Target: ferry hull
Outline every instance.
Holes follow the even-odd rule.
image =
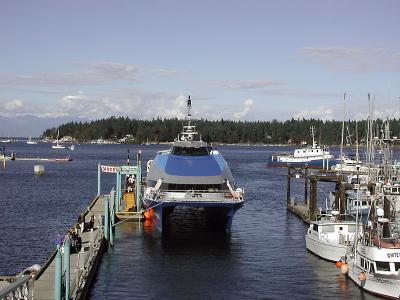
[[[230,230],[235,212],[243,206],[243,201],[234,203],[226,203],[204,202],[180,202],[176,201],[170,202],[166,201],[162,202],[147,200],[147,209],[152,208],[153,210],[152,218],[152,222],[155,226],[158,232],[162,232],[165,226],[167,226],[167,222],[169,215],[173,213],[174,209],[177,207],[203,208],[207,216],[207,221],[217,228],[225,230]]]
[[[348,275],[351,280],[363,290],[367,291],[369,293],[383,297],[393,299],[400,299],[400,280],[389,279],[385,278],[377,278],[373,276],[367,272],[365,272],[366,277],[366,281],[359,281],[358,277],[362,270],[354,265],[352,261],[348,262],[349,268]]]
[[[307,250],[324,259],[327,260],[335,262],[340,260],[341,258],[345,256],[347,251],[347,247],[343,245],[336,245],[328,243],[322,243],[322,242],[311,237],[307,235],[306,236],[305,238],[306,242],[306,246]]]

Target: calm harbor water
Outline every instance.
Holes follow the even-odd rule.
[[[272,152],[292,149],[273,147],[246,147],[222,146],[217,148],[229,163],[238,186],[244,187],[246,195],[246,205],[236,213],[230,233],[212,232],[203,222],[201,214],[180,209],[172,216],[169,232],[161,237],[153,234],[150,228],[143,228],[136,223],[122,223],[116,227],[114,249],[104,255],[89,295],[90,299],[130,299],[134,298],[159,299],[281,299],[285,298],[306,299],[346,298],[365,299],[377,299],[372,296],[362,292],[350,281],[340,275],[334,264],[320,259],[306,251],[304,236],[307,225],[286,210],[286,169],[268,169],[265,162]],[[0,274],[14,274],[35,263],[43,264],[54,245],[56,234],[65,233],[97,192],[97,165],[99,161],[105,164],[122,164],[126,161],[128,145],[78,145],[75,151],[63,150],[53,151],[50,144],[28,145],[24,143],[6,144],[8,150],[16,151],[17,155],[28,157],[63,157],[71,153],[74,161],[67,163],[39,163],[45,166],[45,175],[40,177],[33,175],[34,162],[8,162],[5,168],[0,167]],[[167,146],[129,146],[131,155],[142,148],[142,161],[145,162]],[[300,201],[304,195],[303,180],[293,181],[292,195]],[[115,176],[103,175],[103,192],[108,193],[115,181]],[[331,184],[319,184],[320,206],[324,204],[324,192],[333,189]]]

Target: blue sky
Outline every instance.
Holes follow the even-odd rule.
[[[400,1],[394,1],[192,1],[39,1],[0,1],[0,117],[15,117],[30,114],[41,117],[62,117],[98,119],[114,115],[145,119],[156,117],[182,117],[185,112],[185,100],[189,94],[193,98],[193,116],[211,119],[260,120],[302,118],[343,119],[343,93],[346,93],[347,118],[357,119],[364,118],[368,112],[368,92],[374,100],[375,117],[400,117]]]

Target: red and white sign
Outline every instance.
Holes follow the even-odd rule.
[[[101,171],[105,173],[117,173],[119,171],[119,167],[115,166],[107,166],[101,165]]]

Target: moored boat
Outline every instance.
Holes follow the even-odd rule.
[[[290,166],[295,167],[305,167],[319,169],[329,169],[332,165],[337,164],[333,154],[331,154],[327,148],[323,148],[318,145],[317,144],[314,137],[314,128],[312,125],[311,129],[312,141],[312,146],[301,148],[295,149],[293,153],[276,153],[271,155],[268,161],[268,167],[286,167]]]
[[[193,209],[200,208],[206,213],[207,219],[225,229],[230,229],[234,213],[244,204],[244,194],[243,189],[235,187],[235,183],[229,167],[221,154],[199,138],[195,126],[191,125],[191,103],[190,96],[187,102],[188,112],[188,125],[183,127],[183,131],[173,143],[171,149],[158,152],[155,158],[147,163],[148,171],[146,181],[147,187],[144,194],[143,201],[144,207],[148,210],[152,210],[152,219],[157,228],[161,233],[169,216],[176,207],[188,207]]]
[[[346,255],[349,246],[351,246],[354,242],[356,234],[356,224],[355,220],[340,220],[338,211],[333,211],[331,216],[328,216],[320,220],[311,222],[305,237],[307,250],[326,260],[333,261],[339,261],[342,257]]]
[[[356,245],[354,254],[347,258],[348,270],[348,276],[362,289],[370,293],[389,298],[400,299],[400,278],[399,274],[400,268],[400,240],[398,235],[392,235],[389,230],[389,220],[385,218],[379,218],[377,224],[376,230],[368,229],[366,230],[362,239]]]

